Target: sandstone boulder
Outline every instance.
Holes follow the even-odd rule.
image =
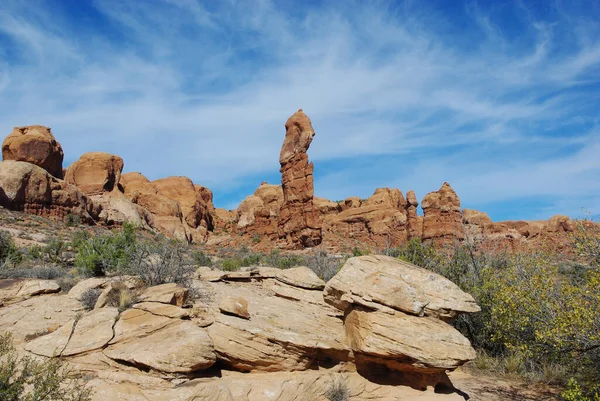
[[[13,131],[6,137],[2,145],[2,152],[3,160],[11,160],[27,162],[40,167],[56,178],[62,178],[62,164],[64,155],[61,145],[57,142],[50,129],[43,126],[36,125],[32,126],[15,127]]]
[[[243,371],[294,371],[306,369],[318,359],[345,360],[348,356],[348,347],[344,342],[343,325],[336,310],[325,304],[299,304],[294,300],[273,296],[270,291],[256,287],[252,288],[215,283],[216,300],[219,304],[221,299],[232,296],[245,298],[252,314],[249,320],[220,313],[215,318],[215,322],[206,329],[213,341],[219,359],[233,369]],[[299,290],[313,293],[317,291]]]
[[[207,204],[203,198],[206,197],[206,193],[202,191],[198,191],[191,180],[186,177],[170,177],[153,181],[152,184],[156,189],[157,193],[175,201],[179,204],[182,214],[183,220],[194,230],[190,233],[193,238],[198,241],[204,241],[207,239],[208,231],[212,231],[214,227],[210,207],[213,203]]]
[[[313,139],[315,133],[310,120],[303,111],[299,110],[290,117],[285,124],[286,134],[280,154],[280,160],[284,200],[278,222],[278,229],[279,237],[286,240],[289,247],[296,249],[315,246],[321,243],[322,239],[321,229],[322,225],[321,218],[313,203],[314,194],[313,173],[314,165],[308,161],[307,151]]]
[[[65,324],[55,331],[51,333],[35,339],[26,345],[25,349],[35,354],[48,357],[59,356],[70,356],[87,352],[104,347],[110,341],[113,336],[113,326],[118,315],[118,310],[115,308],[104,308],[86,313],[79,319],[75,319]]]
[[[322,290],[325,286],[325,282],[317,276],[313,270],[305,266],[300,266],[283,270],[276,275],[277,280],[290,285],[311,290]]]
[[[345,318],[345,326],[347,339],[358,360],[373,362],[386,366],[390,369],[409,372],[433,373],[440,372],[460,366],[476,357],[476,353],[466,338],[450,325],[434,318],[428,317],[423,318],[409,315],[397,311],[394,315],[379,312],[370,312],[354,308]]]
[[[281,185],[271,185],[264,182],[256,189],[253,195],[250,195],[241,202],[237,210],[237,228],[249,236],[258,235],[262,237],[266,237],[272,240],[277,240],[278,236],[278,219],[283,201],[283,191]]]
[[[17,296],[22,297],[29,297],[38,295],[43,294],[47,294],[56,293],[60,291],[60,285],[56,281],[50,280],[28,280],[24,282],[17,294]]]
[[[54,216],[62,218],[70,214],[79,216],[83,222],[93,222],[91,214],[93,207],[89,199],[75,187],[52,176],[42,168],[30,163],[8,160],[0,163],[0,206],[10,209],[43,216]]]
[[[138,299],[145,302],[156,302],[180,306],[184,305],[187,299],[189,290],[174,283],[168,283],[148,288]]]
[[[117,188],[121,177],[121,173],[124,165],[123,159],[118,156],[102,152],[90,152],[85,154],[67,168],[65,179],[67,182],[77,186],[83,192],[88,195],[100,195],[106,192],[110,192]]]
[[[430,271],[392,257],[377,255],[369,255],[349,259],[340,270],[327,284],[324,291],[324,298],[326,302],[342,310],[346,310],[353,305],[359,305],[374,310],[386,310],[386,307],[406,313],[420,316],[427,315],[450,319],[460,312],[476,312],[480,310],[472,296],[464,292],[456,285],[445,278]]]
[[[242,297],[237,297],[229,296],[224,298],[221,302],[219,306],[220,311],[223,313],[243,318],[244,319],[249,319],[250,315],[248,311],[248,303],[246,299]]]
[[[149,335],[139,337],[135,336],[130,337],[128,341],[118,342],[105,349],[103,353],[113,360],[127,363],[136,366],[169,373],[189,373],[208,368],[217,361],[211,340],[204,329],[198,327],[190,321],[179,321]]]

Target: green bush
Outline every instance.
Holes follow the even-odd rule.
[[[565,264],[565,256],[543,252],[516,252],[510,254],[486,251],[473,242],[468,240],[452,249],[439,250],[418,241],[410,241],[403,247],[387,251],[395,256],[443,275],[473,296],[482,309],[479,313],[459,316],[453,321],[454,326],[469,338],[475,348],[486,357],[475,364],[494,366],[494,370],[542,381],[565,384],[570,375],[575,377],[586,397],[600,381],[600,294],[599,233],[595,225],[582,225],[574,237],[574,249],[580,250],[579,258],[571,263]],[[490,363],[490,358],[496,358],[498,363]]]
[[[74,378],[69,370],[65,367],[60,359],[53,358],[43,362],[39,362],[27,356],[19,357],[12,343],[12,336],[7,333],[0,335],[0,401],[42,401],[46,400],[77,401],[90,401],[92,392],[81,379]]]
[[[131,261],[132,256],[136,248],[136,227],[128,223],[124,223],[121,231],[117,233],[113,233],[92,237],[86,240],[79,238],[77,249],[78,253],[75,259],[75,264],[83,275],[103,276],[108,272],[112,272],[125,269]]]
[[[55,263],[62,261],[62,254],[66,247],[65,242],[58,238],[52,238],[42,249],[42,253],[48,255],[49,260]]]
[[[68,227],[74,227],[79,225],[81,221],[80,217],[77,215],[72,214],[68,213],[65,219],[65,225]]]
[[[20,256],[10,233],[6,231],[0,229],[0,264],[9,263],[18,263],[20,260]]]
[[[195,251],[192,256],[195,264],[198,266],[207,266],[209,267],[213,265],[211,258],[202,251]]]
[[[191,279],[195,270],[192,263],[188,258],[186,253],[187,249],[187,244],[180,241],[163,238],[152,241],[146,241],[138,243],[133,249],[125,266],[122,271],[129,274],[139,276],[147,286],[153,286],[168,283],[176,283],[186,287],[191,286]]]

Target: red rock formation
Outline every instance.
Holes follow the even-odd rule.
[[[314,206],[313,164],[308,161],[307,151],[315,134],[310,120],[301,109],[289,118],[285,124],[286,134],[280,154],[280,160],[284,201],[280,214],[278,224],[279,237],[286,240],[288,247],[297,249],[316,246],[322,242],[322,224],[319,212]]]
[[[422,208],[424,213],[423,224],[423,234],[422,239],[425,241],[430,241],[437,245],[450,244],[457,240],[464,239],[460,206],[460,200],[455,192],[446,181],[442,186],[439,191],[430,192],[422,199]]]
[[[348,208],[337,214],[331,214],[325,217],[323,228],[324,241],[335,248],[344,247],[375,247],[380,249],[397,246],[407,242],[407,231],[406,202],[401,192],[397,189],[378,188],[372,196],[360,203],[361,206]],[[352,199],[345,204],[357,204],[358,202]]]
[[[90,152],[83,155],[75,162],[68,167],[65,176],[66,181],[78,187],[82,191],[88,195],[100,195],[106,192],[110,192],[118,186],[121,174],[124,164],[123,159],[118,156],[102,152]]]
[[[68,167],[65,176],[65,180],[74,185],[87,195],[94,204],[100,221],[109,225],[130,222],[144,228],[149,228],[153,226],[152,216],[147,210],[133,203],[122,193],[120,184],[121,174],[124,165],[123,159],[118,156],[102,152],[90,152],[83,155],[76,161]]]
[[[406,209],[407,221],[408,239],[416,238],[421,238],[422,234],[422,222],[419,221],[417,214],[417,209],[418,203],[414,190],[407,191],[407,200],[405,208]]]
[[[209,208],[213,203],[207,204],[203,198],[208,196],[206,192],[197,190],[192,181],[186,177],[176,176],[178,177],[170,177],[153,181],[152,184],[156,189],[158,193],[178,202],[182,211],[184,220],[190,228],[192,228],[191,234],[194,241],[206,241],[208,235],[208,231],[212,231],[214,227],[212,217]]]
[[[52,176],[45,170],[33,164],[29,163],[9,160],[0,163],[0,206],[13,210],[23,211],[27,213],[45,216],[52,216],[63,218],[70,214],[79,216],[82,222],[93,223],[93,208],[87,197],[74,186]]]
[[[278,240],[278,218],[283,202],[283,191],[281,185],[271,185],[263,182],[254,193],[243,200],[237,210],[236,227],[240,233],[252,236],[258,235],[262,238],[265,237],[273,242]]]
[[[153,216],[153,222],[152,227],[164,235],[181,240],[191,241],[190,231],[187,225],[184,221],[182,212],[179,203],[172,199],[160,194],[151,182],[146,177],[139,173],[126,173],[121,176],[120,184],[126,197],[127,197],[134,203],[149,211]]]
[[[63,174],[62,164],[63,160],[63,151],[61,146],[56,140],[51,132],[51,129],[43,126],[36,125],[32,126],[15,127],[13,131],[6,137],[2,145],[2,152],[3,160],[11,160],[28,162],[40,167],[48,172],[55,177],[62,178]]]

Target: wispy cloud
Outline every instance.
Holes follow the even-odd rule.
[[[594,17],[600,15],[600,6],[588,1],[577,9],[558,4],[540,11],[521,3],[487,6],[488,2],[459,4],[410,2],[331,2],[302,6],[271,1],[226,1],[166,0],[147,2],[93,1],[79,8],[51,7],[45,2],[6,0],[0,4],[0,132],[10,132],[13,125],[49,124],[63,145],[69,163],[85,151],[104,150],[124,157],[127,171],[140,171],[152,178],[184,174],[214,190],[217,202],[227,206],[237,202],[265,177],[277,177],[279,152],[285,119],[301,106],[311,118],[317,134],[309,153],[316,166],[316,194],[339,199],[351,195],[368,196],[376,186],[398,186],[403,190],[416,189],[420,197],[449,180],[456,188],[465,206],[490,209],[493,218],[546,217],[554,213],[577,214],[581,207],[598,213],[598,106],[600,102],[600,30]],[[517,213],[510,207],[514,200],[539,197],[539,208]]]

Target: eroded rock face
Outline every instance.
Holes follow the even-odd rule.
[[[83,222],[92,222],[93,206],[89,199],[74,186],[52,176],[45,170],[31,163],[7,160],[0,163],[0,205],[8,209],[22,211],[27,213],[45,216],[54,216],[63,218],[69,214],[78,215]]]
[[[320,215],[313,204],[314,193],[313,174],[314,165],[308,161],[307,151],[315,134],[310,119],[300,110],[290,117],[286,123],[286,136],[280,154],[280,160],[284,201],[280,214],[278,224],[279,237],[286,240],[289,247],[296,249],[315,246],[321,243],[322,239]]]
[[[274,241],[278,240],[278,219],[284,198],[281,185],[274,185],[263,182],[256,190],[253,195],[246,197],[240,204],[237,210],[237,229],[250,236],[258,235]]]
[[[417,317],[398,312],[391,314],[379,312],[372,312],[359,309],[352,309],[345,319],[345,324],[347,339],[352,349],[355,353],[361,356],[363,361],[375,362],[394,370],[409,372],[435,373],[450,369],[454,369],[475,358],[476,353],[467,339],[449,324],[431,317]]]
[[[464,239],[464,234],[462,224],[462,217],[460,207],[460,200],[455,192],[446,181],[439,190],[429,193],[422,199],[422,207],[424,215],[423,222],[423,234],[422,239],[440,245],[453,243],[454,241]]]
[[[64,155],[62,148],[53,135],[50,128],[38,125],[33,126],[15,127],[13,131],[6,137],[2,145],[2,152],[3,160],[11,160],[27,162],[40,167],[56,178],[63,178],[63,173],[62,164]]]
[[[179,177],[170,177],[153,181],[152,184],[156,189],[157,193],[177,202],[181,209],[183,219],[191,229],[190,234],[193,240],[202,242],[207,239],[208,232],[214,229],[212,216],[210,212],[211,202],[208,205],[205,201],[208,195],[205,191],[197,190],[190,178],[177,176]]]
[[[446,318],[451,318],[461,312],[471,313],[480,311],[472,296],[464,292],[456,285],[445,278],[430,271],[395,258],[381,255],[369,255],[348,259],[342,268],[327,284],[324,291],[324,298],[326,302],[342,310],[346,310],[353,305],[359,305],[366,308],[385,311],[389,308],[409,314],[420,316],[427,315]]]
[[[209,368],[216,362],[216,357],[211,340],[205,330],[188,321],[179,321],[147,336],[140,336],[132,335],[128,341],[118,341],[104,350],[104,354],[115,361],[123,361],[136,366],[148,368],[167,373],[188,373]]]
[[[185,241],[192,241],[189,227],[183,219],[183,214],[178,201],[158,193],[157,189],[146,177],[138,172],[122,174],[120,184],[126,197],[132,202],[148,211],[152,216],[151,227],[163,234],[169,237]]]
[[[124,164],[123,159],[118,156],[102,152],[90,152],[85,154],[67,168],[65,180],[70,183],[77,186],[81,191],[88,195],[100,195],[106,192],[110,192],[118,186]]]
[[[351,198],[347,199],[341,213],[326,216],[323,227],[324,237],[327,243],[338,244],[342,243],[349,247],[357,246],[357,244],[380,247],[391,247],[401,245],[407,241],[407,221],[406,202],[401,191],[397,189],[378,188],[371,197],[363,201]]]

